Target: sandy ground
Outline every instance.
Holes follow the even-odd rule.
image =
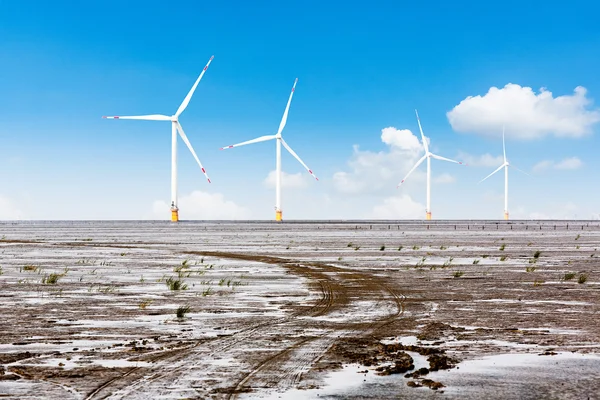
[[[121,399],[177,398],[408,399],[420,398],[483,399],[595,399],[600,391],[600,251],[600,227],[598,222],[418,222],[359,222],[269,223],[198,222],[176,224],[152,222],[0,222],[0,398]]]

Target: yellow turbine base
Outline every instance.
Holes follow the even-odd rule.
[[[504,214],[504,220],[509,220],[509,214],[510,213],[506,212]]]
[[[178,217],[178,209],[172,209],[171,212],[171,221],[174,222],[178,222],[179,218]]]
[[[282,220],[282,211],[280,210],[276,210],[276,216],[275,218],[277,222],[281,222]]]
[[[426,212],[426,220],[431,220],[432,218],[431,212]]]

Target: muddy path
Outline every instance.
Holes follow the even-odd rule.
[[[86,398],[145,398],[150,392],[154,395],[173,395],[174,387],[187,388],[191,381],[196,388],[193,393],[185,388],[180,394],[184,396],[199,396],[222,395],[228,398],[236,398],[238,393],[244,393],[261,388],[283,390],[296,386],[301,380],[303,375],[315,365],[340,337],[360,337],[376,334],[380,329],[402,317],[404,310],[404,294],[390,288],[384,279],[370,277],[365,274],[325,263],[307,262],[265,255],[202,251],[189,251],[189,255],[257,262],[282,266],[291,273],[304,278],[316,297],[315,301],[297,305],[291,315],[270,322],[248,327],[226,338],[208,342],[202,341],[184,349],[175,356],[169,355],[141,359],[154,361],[151,368],[128,371],[119,378],[113,378],[92,391]],[[239,358],[240,351],[255,346],[259,348],[264,341],[271,341],[279,337],[288,337],[278,346],[271,346],[268,352],[258,352],[239,360],[244,367],[237,371],[230,371],[230,377],[221,375],[222,380],[232,382],[231,386],[218,388],[217,392],[199,392],[200,377],[193,376],[195,369],[202,368],[201,375],[205,375],[206,371],[201,367],[207,359],[229,356]],[[358,313],[366,317],[353,321],[351,313]],[[327,316],[335,316],[330,321]]]

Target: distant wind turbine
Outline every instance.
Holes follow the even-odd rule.
[[[299,157],[285,141],[282,137],[281,133],[286,123],[290,106],[298,79],[296,78],[287,103],[277,134],[273,135],[262,136],[251,140],[221,148],[223,150],[236,147],[276,139],[276,203],[275,207],[276,213],[276,221],[282,221],[281,198],[281,145],[283,145],[290,154],[297,159],[300,164],[317,180],[318,179],[313,172]]]
[[[503,127],[502,137],[503,141],[503,157],[504,161],[503,164],[494,171],[479,182],[480,183],[484,181],[499,171],[503,168],[505,169],[505,196],[504,215],[504,219],[507,220],[509,219],[508,202],[508,167],[510,166],[515,169],[525,174],[526,175],[530,176],[530,175],[514,166],[509,163],[506,156],[505,141],[505,132]]]
[[[423,161],[427,160],[427,193],[426,218],[427,220],[431,220],[431,162],[431,158],[463,165],[467,165],[461,162],[453,160],[433,154],[429,150],[427,141],[422,129],[420,119],[417,110],[415,110],[416,115],[424,148],[425,150],[425,155],[420,159],[417,162],[402,180],[397,187],[400,187],[406,180],[410,175]]]
[[[199,83],[214,57],[211,57],[194,84],[174,115],[170,116],[153,114],[154,115],[130,116],[105,116],[102,118],[111,119],[128,119],[143,120],[166,121],[171,121],[172,129],[172,149],[171,182],[171,221],[176,222],[179,220],[178,211],[177,186],[177,131],[187,146],[210,184],[211,181],[206,172],[187,137],[178,119],[181,114],[187,107]]]

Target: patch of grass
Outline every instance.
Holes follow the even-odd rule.
[[[449,267],[451,264],[454,258],[452,257],[450,257],[445,263],[444,261],[443,267]]]
[[[582,235],[578,234],[575,239],[576,240],[578,240],[581,236]]]
[[[39,266],[33,265],[24,265],[22,269],[25,271],[32,272],[36,272],[38,270]]]
[[[4,271],[3,273],[3,269],[0,265],[0,276],[3,275]]]
[[[339,256],[337,260],[340,261],[342,261],[343,257],[341,256]]]
[[[138,305],[139,309],[144,310],[154,301],[150,299],[146,299],[139,302]]]
[[[358,251],[360,248],[360,246],[355,246],[354,249],[356,251]]]
[[[140,279],[140,283],[144,283],[146,281],[143,275],[142,275]]]
[[[487,254],[483,254],[485,255],[480,256],[485,259],[489,257],[489,255]]]
[[[120,254],[121,258],[122,257],[128,254],[124,252],[123,252],[121,253]]]
[[[500,251],[504,251],[506,246],[505,244],[502,244],[499,249]]]
[[[446,246],[442,245],[441,247],[440,245],[440,250],[445,250],[448,248]]]
[[[464,272],[462,271],[456,271],[453,273],[453,277],[455,278],[459,278],[463,276],[464,274]]]
[[[583,284],[587,282],[588,278],[587,274],[580,274],[578,277],[578,282],[579,284]]]
[[[209,287],[204,290],[203,290],[202,295],[203,297],[210,296],[208,295],[212,294],[212,288],[210,285]]]
[[[112,285],[107,285],[109,286],[103,286],[105,287],[100,286],[97,288],[97,292],[107,294],[116,292],[117,290],[116,286]]]
[[[527,245],[528,247],[532,245],[533,243],[534,242],[529,242]]]
[[[542,252],[538,250],[534,253],[533,257],[536,259],[538,259],[540,257],[541,253]]]
[[[400,251],[404,248],[403,247],[401,244],[398,248],[398,251]]]
[[[175,291],[182,290],[186,290],[188,289],[188,285],[182,280],[180,278],[176,279],[173,277],[169,277],[165,282],[165,283],[169,289],[170,290]]]
[[[418,262],[417,263],[415,266],[415,268],[419,268],[424,266],[425,265],[426,257],[422,257],[422,259]]]
[[[353,247],[353,243],[351,242],[350,243],[349,242],[347,246],[348,248]]]
[[[531,267],[526,267],[526,272],[531,273],[529,272],[533,272],[538,268],[534,266],[529,266]]]
[[[385,245],[381,245],[380,250],[380,251],[384,251],[385,249]]]
[[[533,286],[540,286],[546,282],[542,280],[535,280],[533,284]]]
[[[190,306],[186,305],[184,306],[179,306],[176,311],[176,314],[177,318],[181,319],[185,318],[185,315],[191,311],[191,310]]]
[[[54,284],[58,283],[59,279],[63,278],[63,274],[54,273],[50,273],[52,274],[46,275],[42,278],[42,283],[45,284]]]
[[[507,256],[501,256],[500,259],[500,261],[505,261],[507,258]]]
[[[578,245],[577,244],[576,249],[580,249],[580,245]]]
[[[414,245],[412,249],[414,250],[418,250],[421,248],[419,246],[415,245]]]
[[[479,259],[475,259],[474,261],[473,259],[473,264],[475,265],[479,264],[480,260]]]
[[[569,272],[564,274],[563,279],[566,281],[574,279],[576,275],[577,274],[573,272]]]

